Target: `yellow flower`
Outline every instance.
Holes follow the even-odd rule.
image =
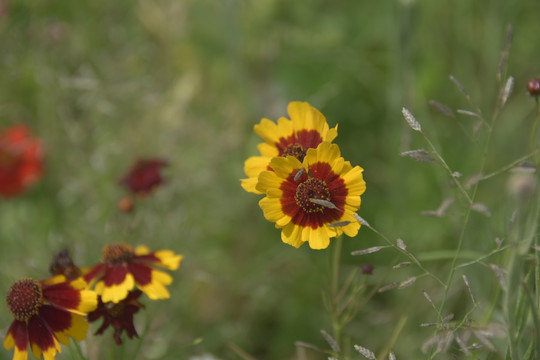
[[[315,149],[308,149],[303,162],[292,156],[282,157],[277,157],[271,160],[270,166],[274,171],[263,171],[259,176],[257,189],[267,194],[259,203],[266,219],[276,223],[276,228],[282,228],[281,236],[282,241],[298,248],[305,242],[309,242],[309,246],[314,249],[323,249],[328,247],[330,238],[339,236],[343,233],[349,236],[355,236],[361,226],[354,216],[361,203],[361,197],[366,187],[362,175],[363,169],[358,166],[352,167],[350,163],[342,158],[338,146],[324,141]]]
[[[288,106],[289,119],[282,117],[275,123],[263,117],[260,123],[254,126],[254,131],[265,141],[257,146],[261,155],[248,158],[245,162],[244,169],[247,178],[242,180],[241,185],[246,191],[257,194],[265,193],[257,184],[259,174],[263,171],[272,170],[269,166],[271,159],[278,156],[293,156],[302,162],[309,148],[315,148],[323,141],[332,142],[337,135],[337,126],[330,129],[323,114],[306,102],[291,102]]]
[[[6,298],[8,308],[14,319],[6,334],[3,346],[9,350],[15,348],[13,359],[24,360],[28,359],[29,347],[35,358],[53,359],[61,350],[60,343],[67,345],[71,342],[69,337],[81,342],[86,336],[88,325],[84,315],[97,307],[97,299],[96,292],[86,289],[87,283],[80,278],[72,281],[66,281],[62,274],[46,280],[38,281],[29,278],[21,280],[12,285]]]
[[[139,246],[134,249],[129,244],[121,243],[104,246],[102,262],[88,269],[84,269],[84,279],[93,285],[96,280],[95,290],[103,302],[118,303],[127,297],[129,292],[136,286],[146,294],[151,300],[164,299],[171,297],[166,286],[172,283],[172,277],[167,273],[154,268],[158,267],[176,271],[184,257],[169,250],[161,250],[152,252],[145,246]]]

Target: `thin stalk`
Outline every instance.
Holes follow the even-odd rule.
[[[454,183],[468,202],[468,205],[472,205],[473,201],[463,186],[454,175],[454,173],[443,158],[439,153],[434,145],[425,134],[422,130],[420,132],[440,163],[446,170]]]
[[[340,311],[338,302],[339,292],[339,272],[341,255],[342,247],[342,238],[341,236],[336,239],[334,243],[333,251],[331,261],[331,271],[330,298],[331,305],[332,321],[333,337],[338,344],[340,344],[342,327],[343,325],[341,321],[339,311]]]
[[[536,137],[537,127],[540,117],[540,108],[539,103],[538,96],[535,96],[536,110],[536,115],[533,124],[530,137],[530,146],[533,151],[533,153],[536,146]],[[537,163],[536,156],[534,156],[533,159],[534,163],[538,165]]]
[[[82,350],[78,342],[77,341],[73,341],[74,346],[78,359],[86,360],[86,357],[83,355]]]
[[[380,232],[369,224],[365,223],[364,226],[366,226],[384,240],[391,246],[406,256],[422,270],[426,274],[436,280],[440,284],[445,287],[446,285],[442,280],[425,268],[417,258],[413,254],[406,250],[404,250],[399,247],[387,238],[384,234]]]

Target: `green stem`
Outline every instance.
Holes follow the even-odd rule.
[[[391,246],[406,256],[414,263],[427,275],[433,278],[443,286],[445,286],[445,283],[435,275],[425,268],[417,258],[410,252],[399,247],[388,239],[385,235],[380,232],[369,224],[365,223],[364,226],[366,226],[375,233],[387,242]]]
[[[458,180],[454,173],[450,168],[446,162],[436,149],[434,145],[424,133],[423,131],[420,131],[425,140],[441,164],[446,170],[454,183],[460,191],[467,201],[469,206],[473,203],[469,195],[463,186]]]
[[[339,345],[341,338],[342,323],[340,317],[338,300],[339,296],[339,274],[340,262],[342,247],[342,238],[341,236],[336,239],[334,244],[331,262],[331,281],[330,288],[332,320],[333,334],[334,339]]]
[[[78,359],[86,360],[86,357],[83,355],[82,350],[78,342],[79,341],[73,341],[74,346]]]
[[[536,114],[534,122],[532,128],[531,132],[530,145],[533,152],[534,154],[534,150],[536,146],[536,137],[537,127],[540,117],[540,109],[538,97],[536,95],[535,99],[536,105]],[[533,157],[533,162],[538,165],[536,160],[536,156]]]

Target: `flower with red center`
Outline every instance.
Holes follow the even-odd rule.
[[[331,130],[323,114],[306,102],[291,102],[288,106],[289,119],[282,117],[278,119],[277,124],[267,119],[263,118],[260,123],[254,126],[254,131],[265,141],[257,146],[261,155],[248,158],[244,165],[244,171],[248,178],[242,180],[241,185],[246,191],[257,194],[265,194],[257,185],[259,175],[262,171],[271,170],[270,162],[272,158],[279,156],[283,157],[293,156],[302,162],[308,149],[315,148],[323,141],[332,142],[337,135],[337,126]]]
[[[161,185],[164,181],[161,174],[161,169],[169,164],[166,160],[158,158],[153,158],[151,159],[140,159],[135,162],[127,174],[120,180],[120,184],[124,185],[128,190],[137,195],[148,195],[152,190]]]
[[[88,321],[92,322],[96,321],[103,316],[103,322],[102,324],[95,334],[100,335],[111,325],[114,329],[114,340],[117,345],[122,344],[121,335],[124,330],[129,338],[138,337],[137,331],[134,326],[133,319],[134,314],[144,307],[137,299],[143,292],[139,290],[129,291],[128,297],[117,303],[107,302],[109,303],[104,303],[99,297],[97,309],[88,314]]]
[[[18,124],[20,125],[14,125],[0,132],[0,194],[4,196],[13,196],[21,193],[40,179],[43,171],[42,149],[41,142],[33,138],[27,126]]]
[[[330,238],[339,236],[343,233],[349,236],[356,236],[361,224],[357,221],[356,212],[360,208],[361,196],[364,192],[366,187],[362,175],[363,169],[358,166],[354,167],[340,156],[340,151],[337,145],[323,142],[315,149],[308,149],[303,162],[292,156],[273,158],[269,165],[274,171],[265,171],[260,174],[257,187],[262,191],[266,190],[266,196],[259,203],[266,219],[276,223],[276,227],[282,229],[281,235],[282,241],[299,248],[304,242],[309,242],[309,246],[314,249],[323,249],[328,247]]]
[[[69,337],[79,341],[84,340],[89,325],[85,319],[86,313],[95,309],[97,305],[97,297],[94,291],[86,289],[87,283],[80,278],[73,281],[65,281],[65,276],[56,276],[46,280],[38,281],[28,278],[19,281],[12,285],[6,298],[8,309],[15,319],[9,328],[4,341],[4,347],[8,350],[15,348],[13,359],[28,359],[28,342],[34,356],[39,360],[43,354],[44,359],[54,359],[55,355],[61,351],[60,343],[65,345],[69,344]]]
[[[100,264],[87,269],[83,269],[84,279],[93,285],[95,282],[95,290],[104,303],[110,302],[117,303],[126,298],[129,292],[136,286],[146,294],[151,300],[164,299],[171,297],[165,286],[172,283],[172,276],[154,267],[159,267],[175,271],[180,265],[183,256],[176,254],[170,250],[161,250],[152,252],[145,246],[139,246],[134,249],[129,244],[121,243],[108,245],[103,248],[102,260]]]

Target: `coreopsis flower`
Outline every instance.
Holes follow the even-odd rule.
[[[21,193],[40,179],[43,171],[43,158],[41,142],[37,139],[33,138],[28,128],[24,125],[19,124],[0,131],[0,195],[7,196],[13,196]]]
[[[180,265],[183,256],[175,253],[170,250],[159,250],[151,253],[146,246],[139,246],[135,248],[125,243],[107,245],[103,249],[101,263],[88,269],[83,269],[84,277],[92,286],[95,282],[95,290],[104,303],[110,302],[117,303],[126,298],[130,290],[136,287],[143,291],[152,300],[169,298],[171,296],[165,286],[172,283],[172,277],[167,273],[156,268],[164,268],[170,270],[176,270]]]
[[[65,281],[65,276],[56,276],[46,280],[38,281],[28,278],[19,281],[12,285],[6,298],[8,309],[15,319],[9,328],[4,341],[4,347],[8,350],[15,348],[13,359],[21,360],[28,358],[28,342],[34,356],[39,360],[43,354],[44,359],[54,359],[57,353],[61,351],[60,343],[67,345],[70,337],[78,341],[83,340],[86,336],[88,325],[84,315],[97,307],[97,297],[94,291],[88,290],[86,282],[82,278],[72,281]]]
[[[99,297],[97,309],[88,314],[88,321],[93,322],[102,317],[103,321],[101,327],[96,331],[95,335],[100,335],[111,325],[114,329],[114,333],[113,337],[116,344],[118,345],[122,344],[121,335],[124,330],[129,338],[138,337],[133,321],[134,314],[145,306],[138,301],[139,296],[143,293],[139,290],[133,290],[135,291],[130,291],[126,298],[117,303],[111,303],[113,302],[104,303]]]
[[[265,194],[257,184],[259,175],[262,171],[271,170],[270,163],[271,159],[278,156],[284,157],[293,156],[302,162],[308,149],[315,148],[323,141],[332,142],[337,135],[337,126],[331,130],[323,114],[306,102],[290,102],[287,109],[290,119],[281,116],[276,123],[264,117],[260,123],[254,126],[254,131],[265,141],[257,146],[261,155],[248,158],[245,162],[244,169],[247,178],[241,180],[241,185],[246,191],[257,194]]]
[[[166,160],[159,158],[152,158],[150,159],[140,159],[136,161],[126,175],[120,180],[120,184],[124,185],[131,192],[136,195],[146,195],[162,184],[164,180],[161,174],[161,169],[169,164]]]
[[[364,193],[366,187],[362,175],[363,169],[358,166],[353,167],[350,163],[342,158],[338,146],[324,141],[315,149],[308,149],[302,163],[293,156],[273,158],[269,165],[274,171],[265,171],[260,174],[257,186],[261,191],[265,190],[266,196],[259,203],[266,219],[276,223],[276,228],[282,228],[281,237],[283,242],[298,247],[307,241],[312,249],[323,249],[328,247],[330,238],[339,236],[343,233],[349,236],[355,236],[360,228],[356,215],[361,203],[360,195]]]

